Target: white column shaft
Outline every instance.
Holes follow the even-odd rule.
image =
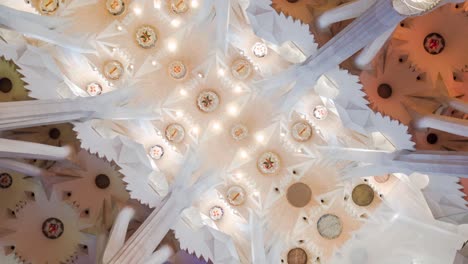
[[[64,160],[69,158],[73,153],[73,148],[69,146],[58,147],[42,144],[23,141],[13,140],[6,139],[0,138],[0,158],[23,158],[30,159],[53,160]]]
[[[135,210],[129,206],[125,206],[119,213],[115,221],[113,226],[104,252],[103,259],[103,263],[107,263],[111,260],[122,247],[124,245],[129,223],[135,215]]]
[[[320,29],[328,28],[331,24],[349,19],[355,18],[359,16],[367,10],[376,0],[357,0],[357,1],[344,4],[332,9],[325,12],[318,18],[317,24]]]

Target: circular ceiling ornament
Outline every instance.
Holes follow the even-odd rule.
[[[89,95],[92,96],[96,96],[101,94],[103,89],[102,88],[102,87],[99,83],[95,82],[91,82],[86,86],[86,90]]]
[[[0,176],[0,188],[5,189],[9,188],[12,184],[13,183],[13,179],[11,175],[7,173],[1,173]]]
[[[56,140],[60,138],[61,134],[61,133],[60,129],[59,129],[55,127],[54,127],[50,129],[48,133],[49,138],[52,139]]]
[[[166,127],[165,134],[167,140],[174,143],[181,143],[185,136],[185,131],[182,125],[175,123],[173,124],[171,124]]]
[[[200,110],[207,113],[215,111],[219,105],[219,97],[216,92],[210,91],[202,91],[198,96],[197,101],[197,105]]]
[[[231,72],[234,77],[239,80],[243,80],[247,79],[250,75],[252,71],[252,66],[250,62],[244,59],[238,59],[234,61],[231,66]]]
[[[163,147],[159,145],[155,145],[150,148],[149,153],[150,157],[156,160],[158,160],[162,158],[165,152]]]
[[[317,105],[313,110],[313,116],[318,120],[323,120],[327,117],[328,113],[328,109],[325,106],[321,105]]]
[[[171,0],[170,3],[171,10],[176,14],[181,14],[186,13],[189,9],[189,1],[185,0]]]
[[[306,141],[310,139],[313,133],[312,128],[307,122],[303,121],[299,121],[294,124],[291,129],[292,130],[291,133],[293,138],[297,141],[302,142]]]
[[[257,166],[261,173],[266,174],[273,174],[277,172],[280,168],[280,159],[278,155],[272,152],[265,152],[258,158],[257,162]]]
[[[374,176],[374,180],[379,183],[383,183],[387,182],[390,178],[390,176],[388,173],[387,175],[379,176]]]
[[[247,137],[248,135],[248,129],[245,125],[241,124],[235,124],[231,129],[231,135],[235,140],[239,141]]]
[[[352,192],[352,199],[355,204],[359,206],[367,206],[371,204],[374,198],[374,192],[372,188],[369,185],[365,184],[360,184],[355,187],[354,188]]]
[[[385,84],[380,84],[377,89],[378,96],[384,99],[388,99],[392,94],[392,88],[389,84],[383,83]]]
[[[137,29],[136,34],[136,40],[139,46],[146,49],[154,47],[158,39],[157,36],[156,31],[153,27],[148,25],[144,25]]]
[[[301,182],[300,182],[292,184],[287,190],[287,192],[286,196],[289,203],[293,206],[299,208],[305,207],[311,200],[312,196],[312,192],[309,186]]]
[[[426,137],[426,142],[429,144],[433,145],[437,143],[438,142],[438,138],[437,134],[433,133],[429,133]]]
[[[43,223],[42,228],[42,232],[46,238],[51,239],[56,239],[60,237],[63,234],[64,230],[64,226],[62,221],[54,217],[46,219]]]
[[[433,9],[442,1],[440,0],[392,0],[392,4],[394,9],[400,14],[406,16],[417,16],[432,10]]]
[[[341,235],[343,227],[340,219],[338,216],[331,214],[326,214],[322,216],[318,219],[317,225],[317,229],[319,233],[323,238],[330,239],[335,239]]]
[[[169,75],[173,78],[177,80],[183,79],[186,75],[187,73],[187,69],[185,65],[180,61],[174,61],[169,64],[168,69]]]
[[[111,80],[116,80],[120,79],[124,72],[124,69],[123,64],[116,60],[112,60],[107,62],[106,62],[103,67],[103,70],[105,77]]]
[[[224,214],[224,210],[219,206],[214,206],[209,210],[209,214],[210,218],[214,221],[216,221],[221,220]]]
[[[120,15],[124,13],[126,8],[125,3],[123,0],[107,0],[106,3],[106,8],[110,14],[116,16]]]
[[[100,174],[95,177],[95,185],[100,189],[105,189],[109,187],[111,182],[108,176],[104,174]]]
[[[238,186],[232,186],[227,190],[227,194],[226,196],[229,203],[230,204],[234,206],[238,206],[243,204],[245,202],[245,198],[246,194],[244,189],[242,187]]]
[[[445,46],[445,40],[440,34],[436,33],[429,33],[424,39],[423,45],[425,50],[431,55],[435,55],[439,54],[444,50]]]
[[[55,13],[58,10],[59,6],[59,0],[41,0],[39,4],[40,10],[41,13],[47,15],[51,15]]]
[[[307,254],[305,250],[301,248],[294,248],[290,250],[287,255],[287,263],[290,264],[307,264],[308,258]]]
[[[4,93],[8,93],[12,90],[13,86],[13,85],[12,81],[8,78],[1,78],[0,81],[0,91]]]
[[[252,52],[257,58],[261,58],[265,57],[268,53],[268,48],[266,44],[262,42],[256,42],[252,47]]]
[[[4,102],[21,100],[25,100],[29,99],[28,91],[25,87],[26,84],[23,79],[25,76],[19,72],[20,68],[11,60],[8,60],[4,57],[0,56],[0,101]]]

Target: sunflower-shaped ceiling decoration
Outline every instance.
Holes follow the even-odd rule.
[[[39,27],[46,25],[43,34],[58,33],[61,37],[54,46],[41,41],[28,45],[20,34],[5,35],[4,54],[20,81],[27,82],[30,96],[40,100],[7,105],[14,109],[27,109],[29,116],[4,109],[9,115],[0,125],[27,127],[4,132],[6,138],[40,143],[33,147],[73,145],[77,150],[68,159],[41,166],[7,158],[0,165],[35,173],[42,179],[49,176],[70,176],[71,181],[56,181],[49,199],[39,190],[23,187],[13,191],[22,193],[4,207],[9,214],[0,231],[0,241],[6,252],[29,262],[95,262],[94,254],[113,263],[150,263],[166,255],[163,238],[170,229],[174,230],[181,248],[217,263],[331,263],[340,257],[351,263],[364,263],[375,256],[354,247],[375,241],[366,231],[379,230],[379,225],[394,228],[395,232],[384,232],[382,239],[390,246],[394,245],[393,234],[406,238],[403,222],[420,223],[426,227],[417,229],[430,236],[430,226],[449,233],[435,259],[451,259],[467,235],[455,225],[442,225],[434,220],[425,200],[441,205],[440,191],[414,175],[408,176],[396,173],[420,162],[403,155],[413,155],[407,127],[368,109],[366,98],[372,109],[408,125],[414,120],[408,109],[412,107],[429,114],[439,110],[441,103],[426,98],[447,95],[443,86],[433,84],[446,78],[433,79],[434,73],[418,64],[410,54],[395,48],[395,54],[376,59],[375,68],[361,73],[361,80],[336,66],[319,76],[314,76],[314,69],[300,68],[315,56],[317,48],[308,26],[276,12],[273,8],[307,23],[318,13],[338,4],[334,2],[292,1],[213,1],[189,0],[148,1],[134,0],[78,1],[37,0],[28,2],[44,17],[36,17]],[[414,132],[429,134],[416,139],[417,147],[440,144],[442,149],[463,150],[442,132],[432,130]],[[426,53],[437,56],[449,51],[442,33],[427,35]],[[384,260],[428,259],[429,253],[417,250],[400,258],[391,253],[381,255]],[[7,189],[24,179],[11,173],[0,175],[0,183]],[[42,241],[58,254],[31,249],[28,243]],[[461,154],[442,170],[452,176],[461,170],[457,162]],[[88,241],[83,235],[81,221],[100,239]],[[456,104],[459,113],[445,109],[443,115],[464,119],[463,108]],[[128,201],[128,196],[154,209],[151,213]],[[312,82],[295,75],[296,71],[319,78]],[[91,53],[76,53],[79,45],[94,49]],[[46,27],[58,21],[68,22],[56,28]],[[304,91],[296,100],[289,100],[295,91]],[[110,232],[104,223],[112,222],[118,216]],[[379,155],[392,153],[395,157],[383,159]],[[347,37],[351,44],[360,37]],[[74,139],[74,132],[81,145],[82,151]],[[22,232],[30,231],[30,241]],[[440,151],[440,158],[451,155]],[[29,128],[32,124],[45,126]]]
[[[25,100],[29,98],[27,91],[25,87],[25,83],[23,80],[23,75],[19,71],[18,66],[14,64],[11,60],[8,60],[4,57],[0,57],[0,93],[1,91],[0,100],[3,102],[10,101],[14,101]]]

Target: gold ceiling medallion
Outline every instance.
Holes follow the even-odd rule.
[[[185,131],[182,125],[175,123],[173,124],[168,125],[165,131],[165,135],[167,140],[174,143],[178,143],[182,142],[185,136]]]
[[[360,184],[355,187],[354,188],[352,192],[352,199],[355,204],[359,206],[367,206],[371,204],[374,198],[374,192],[372,188],[369,185],[365,184]]]
[[[280,168],[280,160],[279,156],[275,153],[271,152],[265,152],[258,158],[257,162],[257,166],[260,172],[264,174],[273,174],[277,172]]]
[[[189,9],[189,4],[187,0],[170,0],[170,7],[172,11],[176,14],[181,14],[186,13]]]
[[[416,16],[421,15],[434,9],[441,1],[442,0],[392,0],[392,4],[394,9],[400,14],[406,16]]]
[[[51,15],[55,13],[58,10],[59,6],[59,0],[41,0],[39,4],[39,8],[41,13],[45,15]]]
[[[103,70],[105,77],[111,80],[116,80],[120,79],[124,72],[124,69],[123,64],[116,60],[112,60],[107,62],[106,62],[103,67]]]
[[[227,194],[226,196],[227,200],[231,205],[236,206],[242,205],[245,201],[246,195],[245,191],[242,187],[238,186],[232,186],[227,190]]]
[[[290,264],[307,264],[308,262],[308,258],[307,254],[304,249],[300,248],[294,248],[290,250],[287,255],[287,263]]]
[[[317,222],[317,229],[319,233],[322,237],[330,240],[338,238],[341,235],[343,228],[342,222],[338,216],[331,214],[326,214],[322,216],[321,216]]]
[[[291,129],[291,134],[294,140],[295,140],[299,142],[304,142],[308,140],[312,137],[313,131],[311,125],[304,121],[299,121],[294,124]]]
[[[219,97],[215,92],[211,91],[202,91],[198,96],[197,101],[197,105],[200,110],[207,113],[215,111],[219,105]]]
[[[177,80],[183,79],[185,77],[187,73],[187,69],[185,65],[185,64],[180,61],[174,61],[170,63],[168,67],[168,72],[171,77]]]
[[[111,15],[117,16],[122,14],[125,12],[126,8],[125,2],[122,0],[107,0],[106,3],[106,8]]]
[[[231,136],[237,141],[239,141],[247,137],[248,135],[248,129],[245,125],[241,124],[235,124],[231,129]]]
[[[150,157],[156,160],[158,160],[162,158],[165,152],[163,147],[159,145],[154,145],[149,149],[149,153]]]
[[[144,26],[139,27],[136,32],[136,40],[139,46],[146,49],[154,47],[158,39],[155,28],[152,28],[154,27],[148,25],[144,25]]]
[[[289,203],[293,206],[299,208],[305,207],[311,201],[312,197],[312,192],[309,186],[308,185],[301,182],[298,182],[293,184],[288,188],[287,192],[286,197]]]
[[[210,218],[214,221],[217,221],[221,220],[224,215],[224,211],[222,207],[218,206],[214,206],[209,210],[209,214]]]
[[[247,79],[250,75],[252,71],[252,66],[250,62],[244,59],[238,59],[234,61],[231,66],[231,72],[234,77],[239,80],[243,80]]]
[[[96,96],[101,94],[103,89],[102,88],[102,87],[99,83],[95,82],[91,82],[86,86],[86,90],[89,95],[92,96]]]

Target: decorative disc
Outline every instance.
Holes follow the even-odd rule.
[[[219,206],[214,206],[210,209],[209,213],[210,217],[213,221],[217,221],[223,218],[224,213],[223,209]]]
[[[46,15],[50,15],[56,12],[59,7],[59,0],[41,0],[39,5],[40,7],[40,11],[41,13]]]
[[[342,232],[342,224],[340,219],[338,216],[331,214],[326,214],[322,216],[318,219],[317,225],[317,229],[319,233],[323,238],[330,239],[334,239],[338,237],[339,237]]]
[[[256,42],[252,47],[252,52],[256,57],[261,58],[265,57],[268,53],[268,48],[266,44],[262,42]]]
[[[106,7],[109,13],[116,16],[121,14],[124,13],[125,9],[125,2],[122,0],[107,0],[106,3]]]
[[[365,184],[360,184],[355,187],[352,192],[352,199],[355,204],[359,206],[367,206],[371,204],[374,198],[374,192],[372,188],[369,185]]]
[[[199,109],[204,112],[211,112],[217,109],[217,108],[219,104],[219,98],[217,94],[215,92],[211,91],[202,91],[198,96],[197,100],[197,104]]]
[[[142,26],[137,30],[136,35],[136,40],[139,46],[143,48],[150,48],[154,47],[156,43],[158,38],[157,39],[156,31],[153,27],[146,25]]]
[[[328,115],[328,111],[326,107],[322,105],[319,105],[315,107],[313,111],[313,115],[316,119],[320,120],[324,120],[327,116]]]
[[[150,148],[149,153],[149,154],[153,159],[158,160],[162,158],[164,154],[164,148],[162,146],[158,145],[154,145],[154,146]]]
[[[168,67],[168,71],[170,76],[175,79],[182,79],[186,76],[187,70],[185,65],[180,61],[173,61],[175,62],[171,62]]]
[[[247,137],[248,135],[248,128],[245,126],[241,124],[235,124],[231,129],[231,135],[234,139],[238,141],[243,139]]]
[[[290,250],[287,255],[287,263],[290,264],[307,264],[308,257],[306,252],[301,248],[294,248]]]
[[[311,137],[313,132],[312,131],[312,127],[306,122],[301,121],[296,123],[292,126],[292,136],[296,141],[303,142],[309,140]]]
[[[301,208],[307,205],[311,200],[312,196],[312,192],[309,186],[303,183],[299,182],[293,184],[288,188],[286,197],[287,197],[288,202],[293,206],[299,208]]]
[[[7,173],[1,173],[0,176],[0,188],[4,189],[8,188],[12,185],[13,181],[13,179],[11,175]]]
[[[423,45],[424,45],[424,48],[429,54],[434,55],[440,54],[444,49],[445,47],[445,40],[440,34],[436,33],[430,33],[425,37]]]
[[[123,66],[119,61],[115,60],[111,60],[104,64],[104,73],[105,77],[111,80],[118,80],[122,76],[124,72],[124,68]]]
[[[93,83],[88,84],[86,88],[87,93],[91,96],[96,96],[101,94],[102,92],[102,87],[99,83],[95,82],[91,82]]]
[[[441,0],[392,0],[392,4],[394,9],[399,13],[407,17],[408,16],[415,16],[420,15],[431,10],[437,6]]]
[[[280,159],[278,155],[272,152],[267,152],[262,154],[259,158],[257,162],[257,166],[261,173],[266,174],[272,174],[278,171],[280,167]]]
[[[227,191],[227,199],[229,203],[230,204],[234,206],[238,206],[244,203],[245,201],[245,192],[243,188],[239,186],[231,186]]]
[[[176,14],[181,14],[186,13],[189,9],[189,5],[188,0],[172,0],[170,1],[171,5],[171,10]]]
[[[179,124],[171,124],[166,128],[165,135],[167,140],[174,143],[181,143],[185,136],[185,131],[183,127]]]
[[[243,80],[247,79],[250,75],[252,71],[252,66],[250,62],[244,59],[238,59],[234,61],[231,67],[231,72],[232,74],[236,79]]]
[[[42,229],[44,236],[50,239],[56,239],[60,237],[63,234],[64,230],[64,226],[62,221],[56,218],[51,217],[47,219],[43,222]]]
[[[109,187],[110,185],[110,180],[108,176],[104,174],[100,174],[95,177],[95,185],[100,189],[105,189]]]
[[[388,181],[390,179],[390,175],[388,173],[387,175],[380,176],[376,176],[375,175],[374,180],[379,183],[384,183]]]

